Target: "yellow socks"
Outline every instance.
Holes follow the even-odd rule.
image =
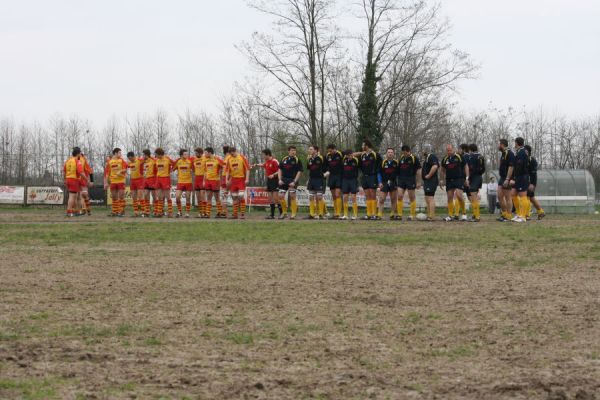
[[[343,202],[343,215],[346,217],[348,217],[349,206],[348,202]]]
[[[474,218],[479,219],[480,219],[480,204],[479,200],[476,200],[472,202],[472,206],[473,210],[472,209],[473,216]]]
[[[401,217],[402,217],[403,213],[403,208],[404,204],[403,200],[398,200],[397,203],[396,208],[397,206],[397,215]]]
[[[528,197],[526,196],[522,196],[524,197],[519,197],[520,207],[520,211],[519,216],[520,214],[521,218],[525,219],[527,218],[530,206]]]
[[[284,199],[280,201],[280,203],[282,207],[282,213],[287,215],[288,209],[287,201]]]
[[[291,212],[292,216],[296,216],[298,207],[296,198],[295,200],[294,198],[292,201],[291,199]]]
[[[353,211],[353,215],[356,219],[358,216],[358,204],[355,202],[353,202],[353,207],[352,205]]]
[[[335,215],[338,216],[341,214],[342,208],[342,200],[341,198],[337,198],[334,202]]]
[[[455,211],[457,216],[459,216],[462,214],[466,214],[466,207],[464,199],[462,196],[459,196],[457,200],[458,201],[459,209],[456,209],[456,204],[455,207]]]
[[[318,202],[319,215],[324,216],[326,213],[326,205],[324,199],[319,199]]]
[[[415,199],[415,201],[411,201],[410,206],[410,214],[413,218],[416,217],[417,204]]]
[[[450,216],[454,216],[454,213],[455,201],[449,201],[448,204],[448,215]]]
[[[309,213],[311,217],[314,217],[315,215],[315,207],[316,209],[315,201],[316,200],[313,199],[309,200]]]

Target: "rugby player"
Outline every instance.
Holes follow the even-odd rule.
[[[398,219],[402,219],[405,192],[408,192],[408,195],[410,203],[410,214],[408,219],[413,221],[416,217],[416,210],[417,206],[415,190],[417,186],[417,177],[421,171],[420,161],[416,155],[412,154],[410,146],[404,144],[401,149],[402,151],[402,155],[398,161],[398,198],[397,205]]]
[[[454,205],[454,220],[458,220],[467,221],[466,203],[464,197],[464,195],[459,197],[455,192]],[[467,165],[469,164],[470,150],[469,145],[464,143],[459,145],[457,152],[464,160]],[[463,192],[468,198],[470,197],[469,192],[470,192],[469,187],[465,186],[463,188]]]
[[[378,180],[380,192],[379,199],[379,218],[383,218],[383,214],[385,199],[389,196],[391,204],[390,219],[395,220],[397,219],[396,210],[398,202],[397,197],[397,183],[398,161],[395,157],[395,153],[393,148],[388,148],[380,169],[380,173],[378,175]]]
[[[250,170],[250,166],[246,157],[238,153],[236,148],[232,146],[229,149],[229,157],[226,158],[225,169],[227,188],[232,197],[233,205],[232,219],[236,219],[238,218],[243,219],[245,218],[246,205],[245,201],[246,187],[249,182]]]
[[[125,160],[122,159],[122,152],[120,148],[115,148],[112,153],[112,157],[106,163],[104,178],[104,189],[110,189],[110,191],[112,202],[112,211],[110,216],[124,217],[125,201],[125,183],[128,166]]]
[[[319,153],[319,148],[313,145],[308,148],[307,170],[309,174],[307,189],[309,193],[309,216],[306,218],[313,219],[320,219],[324,218],[324,201],[323,197],[325,186],[323,168],[324,170],[324,158]]]
[[[517,214],[511,221],[519,223],[526,222],[527,214],[529,207],[529,201],[527,195],[530,186],[529,177],[529,155],[527,151],[524,147],[524,139],[518,136],[515,140],[515,154],[514,179],[510,181],[512,188],[512,192],[511,193]]]
[[[93,185],[94,178],[93,173],[91,166],[88,161],[83,152],[81,152],[78,158],[82,165],[83,172],[84,176],[80,181],[81,186],[79,195],[82,204],[81,207],[81,215],[88,214],[86,215],[91,215],[91,204],[89,192],[89,188]]]
[[[501,209],[501,215],[497,220],[501,222],[510,221],[512,218],[513,201],[511,197],[511,191],[510,184],[513,174],[515,162],[515,155],[512,150],[508,147],[508,141],[505,139],[500,139],[498,145],[498,149],[501,153],[499,165],[498,197]]]
[[[216,200],[217,214],[217,218],[227,218],[228,213],[227,202],[229,194],[226,177],[222,170],[220,180],[220,190],[219,195]],[[224,167],[227,163],[228,159],[230,156],[230,145],[223,145],[222,148],[223,155],[222,162]]]
[[[269,149],[264,149],[262,152],[264,163],[255,165],[265,169],[265,173],[267,181],[267,185],[266,189],[270,203],[270,214],[265,218],[270,219],[275,219],[275,204],[277,203],[279,214],[280,217],[282,214],[282,209],[281,204],[277,201],[278,185],[278,179],[279,163],[277,159],[272,155],[272,151]]]
[[[222,171],[224,164],[223,160],[220,158],[215,156],[213,147],[205,147],[204,172],[204,187],[206,195],[206,208],[204,218],[210,218],[212,211],[212,200],[214,196],[217,207],[220,201],[219,197],[220,193],[220,186]],[[217,218],[221,218],[218,214],[218,207],[217,210]]]
[[[296,146],[288,146],[288,155],[282,159],[279,165],[278,177],[279,189],[279,199],[282,206],[282,213],[279,219],[283,219],[287,217],[287,212],[288,208],[286,200],[286,194],[289,193],[291,216],[290,214],[290,219],[295,219],[297,212],[296,188],[303,171],[303,167],[301,162],[296,155],[297,151]]]
[[[156,184],[157,203],[155,206],[155,212],[158,205],[158,211],[156,214],[157,217],[162,217],[164,214],[164,202],[167,201],[168,210],[167,217],[172,218],[173,214],[173,210],[171,196],[171,177],[170,175],[173,169],[174,161],[165,155],[164,149],[160,147],[155,150],[156,161],[155,159],[157,175]]]
[[[151,154],[150,149],[145,149],[142,151],[144,163],[143,168],[144,166],[144,208],[143,212],[146,217],[157,216],[157,204],[158,202],[155,189],[156,187],[157,174],[156,159]],[[152,210],[151,207],[151,202],[152,204]]]
[[[352,154],[359,157],[360,165],[360,170],[362,174],[362,187],[365,193],[366,201],[367,213],[363,220],[377,220],[377,205],[376,191],[378,184],[377,175],[378,175],[381,163],[381,157],[373,150],[373,146],[369,140],[365,139],[362,144],[362,152]]]
[[[144,169],[144,159],[142,158],[136,157],[134,152],[131,151],[127,153],[129,174],[130,178],[130,194],[132,198],[133,204],[134,217],[138,217],[140,214],[144,216],[143,205],[143,200],[145,196]]]
[[[179,153],[179,157],[173,164],[173,170],[177,171],[176,201],[177,211],[176,218],[182,217],[182,203],[181,199],[183,194],[186,200],[186,210],[185,217],[190,218],[191,204],[192,201],[191,196],[193,189],[193,179],[192,175],[193,167],[193,161],[189,156],[189,151],[186,149],[181,149]]]
[[[438,179],[439,161],[436,155],[432,151],[432,145],[426,144],[423,148],[423,161],[421,169],[421,173],[427,210],[427,221],[433,221],[435,217],[435,193],[439,183]]]
[[[206,197],[204,187],[204,150],[199,147],[194,150],[195,156],[192,160],[193,164],[194,178],[194,189],[196,193],[196,199],[198,211],[198,218],[201,218],[205,213],[206,201]]]
[[[466,161],[469,168],[469,190],[468,195],[472,210],[472,217],[469,221],[476,222],[480,222],[481,215],[480,210],[479,191],[482,187],[483,179],[483,175],[486,169],[485,164],[485,158],[478,151],[478,146],[475,144],[470,144],[469,147],[470,152]]]
[[[339,219],[348,220],[349,201],[352,200],[352,204],[353,214],[351,219],[355,221],[358,217],[358,205],[357,201],[358,181],[357,183],[360,167],[360,162],[358,158],[353,155],[352,150],[345,150],[342,162],[342,177],[341,190],[343,194],[343,216]]]
[[[455,152],[454,148],[450,143],[446,147],[446,156],[442,159],[440,177],[440,186],[443,190],[445,188],[447,193],[448,211],[448,216],[443,220],[448,222],[453,220],[453,211],[455,194],[458,198],[462,198],[464,185],[468,185],[468,167],[464,159],[459,154]],[[464,219],[466,220],[466,215]]]
[[[335,148],[337,147],[333,144],[329,144],[327,147],[327,153],[325,159],[325,176],[328,182],[327,182],[330,189],[334,208],[334,219],[338,219],[342,214],[342,195],[341,190],[343,165],[342,164],[344,155]]]
[[[79,158],[81,151],[79,147],[74,147],[72,151],[72,155],[65,163],[63,167],[64,182],[68,193],[68,197],[66,215],[68,217],[74,217],[81,188],[82,179],[85,179],[83,167]]]
[[[525,148],[529,155],[529,173],[530,183],[527,194],[529,201],[529,206],[527,212],[527,218],[529,219],[531,216],[531,204],[536,208],[537,217],[539,221],[545,217],[545,212],[542,207],[540,203],[535,196],[535,191],[537,184],[537,175],[538,163],[536,159],[532,154],[532,149],[530,145],[525,145]]]

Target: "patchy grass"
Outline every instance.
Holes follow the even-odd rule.
[[[55,386],[60,383],[58,380],[46,379],[20,379],[0,378],[0,394],[5,393],[9,396],[25,400],[58,399],[57,391]]]
[[[498,224],[488,219],[480,224],[276,221],[272,223],[251,219],[243,222],[183,220],[112,220],[101,217],[68,221],[36,212],[0,213],[0,222],[5,221],[0,236],[4,262],[0,295],[3,301],[0,322],[0,398],[271,398],[286,399],[425,398],[502,398],[507,394],[494,389],[518,382],[508,395],[518,398],[545,398],[547,384],[570,388],[566,397],[576,398],[575,388],[593,393],[600,368],[600,344],[595,317],[599,288],[600,226],[596,218],[553,218],[525,225]],[[548,371],[562,371],[547,381]],[[61,379],[44,378],[50,371]]]

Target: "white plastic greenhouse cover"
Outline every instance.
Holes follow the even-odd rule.
[[[537,198],[547,212],[556,213],[564,213],[577,214],[594,213],[595,209],[595,184],[592,175],[586,170],[567,170],[542,169],[538,171],[538,179],[535,193]],[[497,170],[489,175],[498,178]]]

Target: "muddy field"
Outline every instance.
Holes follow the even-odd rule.
[[[485,220],[482,224],[454,223],[341,222],[185,221],[112,220],[102,215],[66,222],[59,210],[28,212],[0,209],[0,398],[39,398],[308,399],[600,399],[600,219],[596,217],[558,217],[518,226]]]

